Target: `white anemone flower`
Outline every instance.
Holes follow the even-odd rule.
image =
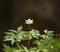
[[[33,20],[29,19],[24,21],[27,21],[24,23],[29,24],[33,24]]]

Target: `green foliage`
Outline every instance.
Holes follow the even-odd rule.
[[[27,39],[31,40],[33,38],[31,37],[38,39],[38,37],[40,37],[39,31],[37,30],[32,29],[31,31],[22,31],[22,26],[21,26],[17,28],[17,32],[16,30],[9,30],[9,32],[5,32],[5,34],[8,34],[3,38],[5,38],[4,41],[11,41],[12,46],[15,42],[19,41],[17,42],[21,42],[23,40],[24,41],[25,40],[29,40]]]
[[[10,47],[4,44],[4,48],[6,49],[2,49],[6,52],[13,52],[13,49]]]
[[[38,30],[31,29],[33,30],[31,32],[30,30],[30,35],[33,35],[31,36],[37,39],[41,36],[41,35]]]
[[[5,38],[4,41],[11,41],[11,44],[14,44],[15,42],[15,34],[12,32],[5,32],[5,34],[9,34],[4,37]]]
[[[44,30],[44,34],[40,34],[40,32],[38,30],[32,29],[31,31],[23,31],[22,26],[18,27],[17,30],[9,30],[9,32],[5,32],[6,36],[4,37],[4,41],[10,41],[11,42],[11,45],[15,45],[16,44],[17,46],[16,47],[11,47],[4,44],[4,52],[59,52],[60,51],[60,39],[55,39],[53,38],[53,31],[48,31],[47,29],[46,30]],[[20,44],[21,41],[30,40],[30,41],[34,38],[34,41],[32,41],[32,46],[34,44],[35,46],[32,47],[30,46],[30,47],[25,46],[23,44]],[[16,43],[17,43],[17,44]],[[26,44],[27,45],[27,44]],[[30,44],[29,44],[30,45]]]

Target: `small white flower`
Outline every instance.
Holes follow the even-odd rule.
[[[29,19],[24,21],[27,21],[24,23],[29,24],[33,24],[33,20]]]
[[[43,52],[48,52],[48,50],[47,49],[43,49]]]

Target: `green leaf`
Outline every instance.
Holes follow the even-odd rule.
[[[10,32],[4,32],[5,34],[10,35],[12,33]]]
[[[9,30],[9,31],[15,33],[19,33],[15,30],[11,30],[13,29]]]
[[[13,52],[12,48],[7,45],[3,44],[4,48],[3,51],[6,52]]]
[[[19,33],[22,29],[22,26],[21,26],[17,28],[17,30]]]
[[[24,37],[23,37],[25,33],[22,31],[20,32],[16,35],[16,40],[20,42],[22,40],[24,40]]]
[[[44,32],[46,35],[53,36],[53,32],[55,31],[48,31],[47,29],[45,30],[44,31]]]
[[[9,33],[8,31],[9,35],[7,35],[4,37],[4,41],[11,41],[12,46],[15,42],[15,34],[11,32]]]
[[[23,36],[25,40],[31,40],[32,38],[32,37],[28,31],[24,31],[24,35]]]
[[[41,35],[38,30],[31,29],[33,30],[31,32],[30,30],[30,34],[33,35],[31,36],[37,39],[41,36]]]

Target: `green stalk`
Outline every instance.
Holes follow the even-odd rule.
[[[27,48],[28,46],[29,48],[30,42],[30,40],[28,40]]]
[[[30,23],[28,27],[28,28],[30,32]]]
[[[30,42],[30,40],[28,40],[27,48],[28,46],[29,48]],[[30,32],[30,23],[28,27],[28,28]]]
[[[16,42],[16,46],[20,49],[19,42]]]

